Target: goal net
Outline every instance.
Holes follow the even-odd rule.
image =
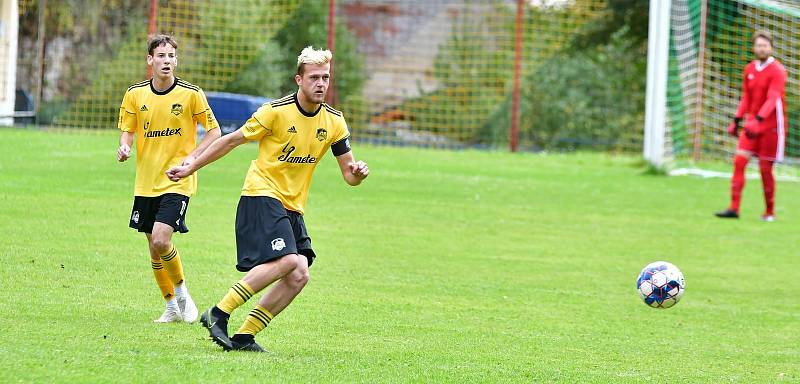
[[[773,35],[773,55],[787,68],[786,103],[789,128],[785,151],[786,159],[778,173],[796,177],[796,166],[800,160],[800,131],[791,127],[800,120],[800,39],[798,32],[800,26],[800,4],[791,0],[672,0],[670,6],[668,52],[665,69],[666,75],[663,143],[660,160],[656,154],[650,160],[673,169],[719,170],[720,160],[728,160],[733,156],[737,140],[727,134],[726,129],[734,114],[741,96],[742,72],[747,63],[754,59],[752,37],[756,30],[766,30]],[[651,55],[651,61],[658,59]]]

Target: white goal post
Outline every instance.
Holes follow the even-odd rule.
[[[786,99],[786,113],[788,124],[784,162],[776,170],[797,176],[800,161],[800,54],[800,0],[650,0],[649,16],[648,55],[643,157],[653,166],[670,171],[683,167],[723,170],[720,166],[729,162],[735,151],[737,139],[729,135],[726,129],[734,115],[741,96],[742,74],[745,66],[754,59],[752,38],[755,32],[762,30],[771,33],[773,40],[773,56],[780,61],[787,70]]]
[[[666,121],[666,102],[670,30],[670,14],[671,0],[651,0],[649,12],[648,54],[646,96],[646,107],[643,150],[645,159],[655,166],[664,167],[664,141]]]
[[[0,61],[0,104],[0,126],[8,126],[13,125],[13,120],[15,105],[16,77],[18,29],[18,0],[2,0],[0,12]]]

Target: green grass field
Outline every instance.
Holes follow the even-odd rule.
[[[759,181],[748,181],[740,221],[719,221],[710,214],[727,204],[728,180],[647,175],[636,158],[596,154],[546,155],[355,146],[356,156],[370,162],[371,176],[360,188],[347,187],[330,155],[319,165],[305,218],[318,256],[305,292],[257,338],[270,354],[222,353],[198,324],[152,324],[164,307],[152,275],[144,236],[128,228],[135,164],[115,162],[117,133],[0,130],[0,289],[0,378],[4,382],[442,382],[747,383],[800,381],[800,235],[800,183],[778,183],[776,223],[762,223],[757,219],[763,208]],[[200,193],[193,197],[186,218],[191,232],[174,240],[182,253],[189,288],[201,310],[215,303],[242,275],[235,270],[234,215],[244,174],[258,147],[247,144],[200,172]],[[644,264],[662,259],[676,263],[686,275],[687,293],[675,308],[660,311],[643,306],[634,289],[635,278]],[[232,315],[232,328],[238,326],[253,304],[253,300]]]

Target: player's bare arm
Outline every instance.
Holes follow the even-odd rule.
[[[346,153],[336,157],[340,170],[345,181],[352,186],[358,186],[369,174],[369,169],[367,163],[363,161],[355,161],[352,151]]]
[[[248,141],[239,129],[237,131],[217,139],[190,164],[172,167],[166,173],[167,177],[174,182],[190,175],[204,166],[222,157],[238,146]]]
[[[209,131],[207,130],[204,138],[201,142],[183,161],[181,165],[187,165],[195,161],[199,155],[203,153],[211,144],[221,136],[221,131],[218,127]]]
[[[130,156],[130,152],[132,143],[133,143],[134,133],[130,132],[122,132],[117,153],[117,159],[119,162],[123,162],[127,160]]]

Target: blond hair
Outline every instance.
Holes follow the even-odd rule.
[[[304,64],[311,64],[322,65],[326,64],[330,62],[332,58],[332,54],[330,50],[316,50],[311,46],[306,46],[301,52],[297,59],[297,74],[302,76],[304,72]]]

